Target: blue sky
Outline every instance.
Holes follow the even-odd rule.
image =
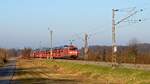
[[[83,46],[83,41],[79,38],[82,38],[85,32],[91,35],[89,38],[89,44],[92,45],[111,45],[111,26],[112,8],[120,8],[118,9],[126,8],[135,7],[138,9],[144,9],[143,13],[139,13],[130,19],[150,18],[149,13],[150,15],[150,1],[148,0],[0,0],[0,47],[12,48],[16,48],[31,47],[36,48],[40,46],[46,47],[49,46],[50,42],[50,38],[48,30],[48,27],[54,31],[54,46],[64,45],[69,43],[68,39],[75,39],[74,43],[78,46]],[[126,23],[122,23],[118,26],[117,27],[117,43],[120,44],[127,44],[129,40],[133,38],[137,38],[140,42],[143,42],[150,43],[150,38],[149,40],[150,32],[149,23],[150,21],[143,21],[142,23],[138,23],[131,25]],[[121,19],[125,15],[120,12],[119,12],[116,15],[119,17],[115,17]],[[41,45],[40,41],[42,41]]]

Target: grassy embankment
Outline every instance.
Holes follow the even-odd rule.
[[[150,71],[135,70],[131,69],[120,68],[112,69],[111,67],[107,67],[95,65],[85,64],[74,63],[66,62],[53,61],[45,60],[26,60],[20,59],[22,60],[17,61],[17,71],[13,79],[22,84],[31,83],[38,83],[57,84],[94,84],[112,84],[110,83],[117,84],[149,84],[150,82]]]
[[[140,83],[145,84],[145,83],[150,84],[150,71],[137,70],[133,69],[120,68],[112,69],[111,67],[97,66],[99,65],[85,64],[74,63],[62,62],[48,62],[48,64],[60,66],[58,67],[62,67],[69,71],[73,73],[77,73],[78,74],[82,76],[80,77],[87,79],[85,78],[95,79],[106,82],[115,83],[127,83],[136,84]]]

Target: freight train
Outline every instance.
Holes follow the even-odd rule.
[[[55,58],[69,58],[76,59],[79,55],[79,51],[77,47],[73,45],[64,45],[66,46],[51,48],[53,49],[41,49],[33,50],[31,54],[32,57],[37,58],[52,58],[50,57]]]

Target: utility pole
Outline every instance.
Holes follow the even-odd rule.
[[[114,67],[118,65],[117,60],[117,50],[116,37],[116,26],[121,23],[123,22],[134,15],[140,11],[135,11],[130,14],[119,21],[117,23],[115,20],[115,12],[119,11],[119,9],[112,9],[112,64],[113,62],[112,66]],[[142,9],[141,9],[140,12],[144,10]],[[137,20],[140,21],[142,20]]]
[[[53,40],[52,36],[53,38],[52,34],[53,36],[53,31],[48,28],[48,29],[50,33],[50,59],[53,59],[52,53],[53,55],[52,49],[53,51],[52,46],[53,48],[53,42],[52,44]],[[47,55],[47,60],[49,58]]]
[[[117,59],[117,50],[116,39],[116,35],[115,22],[115,11],[119,11],[117,10],[112,9],[112,61],[113,65],[111,66],[115,66],[117,62],[116,57]]]
[[[42,58],[42,54],[41,56],[42,50],[42,45],[41,47],[42,41],[40,41],[40,60]]]
[[[85,33],[84,42],[84,59],[87,60],[88,58],[88,35],[89,34]]]

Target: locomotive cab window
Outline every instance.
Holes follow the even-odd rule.
[[[68,50],[77,50],[77,48],[71,48]]]

